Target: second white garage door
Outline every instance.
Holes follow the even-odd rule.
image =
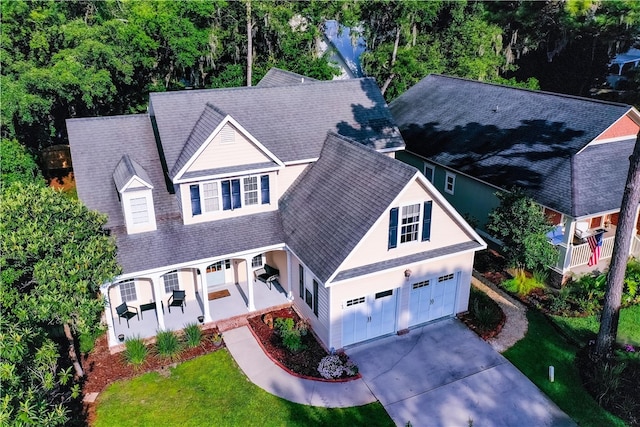
[[[409,325],[413,326],[443,317],[453,315],[455,311],[455,302],[457,290],[457,274],[452,274],[445,275],[414,283],[411,288],[410,301],[409,307],[410,311],[410,318]]]
[[[395,331],[396,309],[396,291],[392,289],[371,295],[361,297],[346,301],[343,306],[343,316],[342,320],[343,328],[342,345],[346,346],[351,344],[394,332]]]

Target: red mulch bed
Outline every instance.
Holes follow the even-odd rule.
[[[306,336],[302,337],[302,341],[306,348],[298,353],[293,353],[282,346],[281,341],[275,330],[270,328],[262,319],[264,315],[253,317],[248,319],[250,327],[265,351],[274,361],[298,376],[303,376],[326,381],[318,372],[317,368],[321,359],[329,354],[318,341],[310,330]],[[271,312],[274,322],[276,318],[293,318],[295,323],[300,320],[299,316],[291,307]]]
[[[101,392],[108,385],[115,381],[132,378],[141,374],[153,371],[161,371],[174,364],[180,363],[211,352],[221,348],[214,345],[211,338],[218,329],[203,330],[203,338],[200,346],[193,348],[186,348],[182,350],[175,360],[170,360],[156,355],[151,344],[150,351],[143,365],[137,368],[126,363],[123,352],[111,354],[108,347],[106,334],[97,339],[94,349],[91,352],[82,356],[81,364],[85,372],[85,378],[83,386],[83,394],[86,395],[93,392]],[[87,404],[86,407],[88,424],[91,425],[95,416],[95,405]]]

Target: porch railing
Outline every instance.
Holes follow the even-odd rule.
[[[588,243],[578,245],[574,245],[572,249],[570,267],[574,267],[587,264],[592,253]],[[610,258],[612,255],[615,238],[615,236],[611,236],[613,237],[604,238],[602,244],[600,259]]]

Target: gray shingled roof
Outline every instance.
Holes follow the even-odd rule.
[[[211,257],[225,256],[229,254],[283,243],[284,239],[278,211],[241,216],[223,220],[188,225],[184,225],[181,218],[177,218],[159,222],[157,231],[129,235],[123,230],[117,230],[118,260],[123,269],[124,274],[159,268]]]
[[[327,132],[331,131],[348,136],[364,144],[380,149],[396,149],[404,147],[404,142],[394,123],[378,87],[373,79],[354,79],[342,81],[321,81],[292,86],[236,88],[155,93],[150,94],[149,113],[155,117],[168,169],[172,171],[192,130],[200,118],[207,102],[228,114],[236,120],[263,145],[277,157],[285,162],[313,159],[319,156]]]
[[[398,258],[390,259],[383,261],[342,271],[334,278],[335,282],[361,276],[366,274],[370,274],[389,269],[429,260],[435,258],[459,253],[464,251],[477,250],[484,246],[476,241],[469,241],[414,254]]]
[[[79,197],[87,207],[108,215],[107,229],[124,225],[122,210],[113,178],[114,171],[124,155],[136,160],[147,173],[149,182],[154,186],[152,192],[157,219],[180,215],[175,195],[168,194],[149,116],[145,114],[92,118],[68,119],[67,126],[74,168],[74,173]]]
[[[515,88],[438,75],[429,75],[392,102],[389,106],[407,144],[407,150],[441,164],[502,188],[517,185],[524,188],[539,203],[575,217],[619,208],[627,169],[620,166],[623,159],[631,154],[633,146],[631,141],[612,143],[582,149],[628,111],[631,106],[563,95]]]
[[[170,177],[174,178],[176,175],[187,163],[226,116],[226,114],[207,102],[201,115],[197,121],[185,143],[175,164],[170,172]]]
[[[322,282],[326,282],[375,222],[385,211],[398,194],[417,173],[416,169],[336,134],[331,134],[327,137],[319,160],[308,168],[282,197],[280,201],[281,216],[287,244],[294,252],[317,276]]]
[[[182,177],[184,179],[196,179],[202,177],[209,176],[213,176],[227,174],[233,174],[247,171],[268,169],[269,168],[273,168],[278,165],[274,162],[263,162],[259,163],[249,164],[242,165],[232,166],[210,169],[199,171],[189,172],[185,173]]]
[[[256,86],[262,87],[288,86],[292,85],[309,83],[318,81],[319,80],[292,72],[276,68],[271,68],[259,82]]]
[[[118,191],[122,191],[125,185],[134,177],[138,177],[148,185],[153,186],[147,173],[140,164],[130,158],[128,154],[123,155],[114,172],[113,176],[114,182]]]

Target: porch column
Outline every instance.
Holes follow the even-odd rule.
[[[640,213],[640,204],[636,210],[635,217],[632,230],[633,230],[631,238],[630,247],[630,252],[632,252],[634,247],[634,240],[637,234],[638,234],[638,230],[637,226]]]
[[[560,259],[560,264],[563,274],[571,269],[571,261],[573,249],[573,238],[575,231],[575,227],[576,221],[573,217],[565,216],[565,220],[564,227],[565,229],[562,243],[559,245],[565,249],[565,254],[564,259]]]
[[[166,330],[164,319],[163,307],[162,303],[162,299],[164,295],[162,283],[161,279],[161,275],[157,274],[149,277],[151,279],[154,292],[158,325],[159,330]]]
[[[252,256],[244,259],[246,266],[247,285],[248,291],[248,309],[250,312],[256,310],[254,300],[254,282],[252,268],[251,269]]]
[[[108,342],[109,346],[114,345],[118,343],[115,333],[115,328],[112,309],[112,305],[111,300],[109,296],[109,289],[115,284],[111,283],[102,291],[106,298],[105,312],[108,329]]]
[[[206,272],[207,264],[201,264],[196,267],[200,273],[199,276],[197,273],[198,281],[199,281],[198,285],[200,289],[203,300],[204,319],[204,323],[212,322],[208,300],[208,286],[206,278]]]
[[[287,298],[290,302],[291,301],[293,300],[293,296],[291,287],[292,277],[292,271],[291,254],[289,250],[286,250],[287,266]]]

